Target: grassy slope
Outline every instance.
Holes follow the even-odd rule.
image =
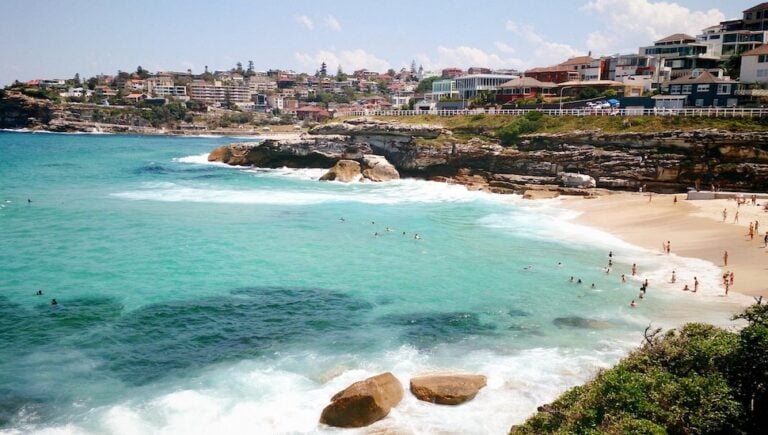
[[[584,117],[568,116],[559,117],[543,116],[540,128],[535,133],[562,133],[580,130],[599,130],[607,133],[654,132],[676,130],[689,130],[716,129],[730,131],[768,131],[768,118],[720,118],[661,116],[641,116],[624,118],[615,116],[588,116]],[[521,117],[508,115],[499,115],[489,116],[483,115],[444,117],[425,115],[421,116],[385,117],[378,118],[385,121],[394,121],[413,124],[437,124],[451,130],[457,139],[467,139],[473,137],[492,139],[496,137],[498,131]],[[624,119],[630,120],[629,128],[623,124]]]

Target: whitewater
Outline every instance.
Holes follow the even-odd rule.
[[[486,374],[489,383],[472,401],[458,407],[438,406],[416,400],[409,392],[386,419],[352,433],[503,433],[569,387],[584,382],[640,344],[646,326],[670,328],[695,319],[732,327],[729,318],[746,303],[737,296],[722,299],[718,268],[702,260],[653,253],[574,222],[575,214],[560,207],[559,200],[527,201],[519,197],[468,191],[461,186],[417,180],[350,184],[316,181],[324,170],[237,168],[207,162],[207,151],[233,140],[225,137],[178,138],[117,135],[70,135],[0,132],[0,233],[0,433],[115,434],[306,433],[341,432],[318,424],[320,413],[334,393],[365,377],[391,370],[406,387],[411,376],[446,371]],[[702,284],[698,294],[683,293],[664,281],[670,264],[679,270],[681,281],[697,275]],[[646,277],[652,283],[639,309],[628,307]],[[640,275],[620,281],[636,262]],[[611,273],[604,272],[611,250],[615,264]]]

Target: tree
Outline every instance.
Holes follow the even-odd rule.
[[[410,68],[410,73],[415,75],[416,73],[416,65],[415,60],[412,60]]]
[[[339,65],[337,71],[336,77],[336,81],[340,81],[339,82],[343,81],[347,79],[347,75],[343,72],[342,67],[343,66]]]
[[[438,76],[430,77],[419,82],[415,91],[416,93],[420,93],[431,92],[433,83],[438,80],[441,80],[442,78]]]
[[[247,76],[251,76],[255,74],[255,69],[254,62],[251,60],[249,60],[248,63],[248,70],[247,68],[246,74]]]
[[[243,66],[241,62],[237,62],[236,65],[236,69],[235,67],[234,71],[240,74],[242,74],[244,73]]]
[[[94,90],[97,84],[98,84],[98,80],[96,77],[92,77],[87,80],[87,85],[88,89],[93,90]]]
[[[321,63],[320,72],[319,70],[320,77],[326,77],[327,75],[327,66],[325,62],[323,62]]]
[[[144,69],[140,66],[138,66],[136,70],[136,75],[140,77],[142,79],[146,79],[148,76],[149,78],[149,71],[148,71]]]
[[[79,73],[76,73],[73,80],[75,86],[80,86],[81,84],[80,76]]]
[[[387,70],[387,74],[391,76],[392,77],[394,77],[396,75],[396,71],[393,69],[391,68]]]
[[[741,59],[741,55],[735,53],[729,57],[727,61],[721,63],[719,66],[727,71],[727,73],[731,78],[735,79],[739,78],[740,74]]]

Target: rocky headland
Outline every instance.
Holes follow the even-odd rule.
[[[562,134],[523,134],[515,146],[502,146],[498,141],[478,138],[459,140],[448,130],[438,125],[414,125],[361,118],[317,126],[301,137],[288,140],[271,139],[256,143],[239,143],[223,146],[212,151],[208,159],[234,165],[252,165],[262,167],[297,167],[330,168],[343,159],[364,163],[365,156],[383,156],[401,175],[464,184],[471,188],[501,193],[517,193],[535,197],[563,194],[592,195],[596,189],[635,190],[643,186],[650,191],[671,193],[685,191],[695,185],[707,190],[713,185],[719,189],[738,191],[763,191],[768,189],[768,132],[735,132],[705,129],[696,131],[668,131],[648,133],[604,133],[597,131],[574,131]]]

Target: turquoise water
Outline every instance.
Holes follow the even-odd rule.
[[[0,133],[0,430],[15,432],[59,431],[66,433],[269,433],[334,431],[317,424],[320,412],[335,392],[361,378],[389,369],[407,386],[408,376],[435,371],[466,371],[487,374],[488,386],[475,400],[459,408],[435,407],[407,396],[388,418],[373,426],[401,433],[499,433],[528,416],[537,406],[613,362],[638,342],[648,322],[670,327],[692,318],[724,323],[741,301],[718,299],[718,269],[700,260],[661,257],[575,223],[556,201],[526,202],[518,198],[465,191],[464,187],[413,180],[376,184],[317,183],[321,171],[244,169],[206,163],[205,154],[215,146],[238,139],[6,133]],[[703,283],[701,295],[681,295],[662,283],[670,267],[676,267],[681,281],[696,274]],[[629,309],[642,277],[652,279],[651,290],[638,309]],[[622,284],[620,277],[636,261],[643,275]],[[609,249],[615,252],[613,272],[604,273]],[[570,275],[583,280],[581,285],[569,282]]]

